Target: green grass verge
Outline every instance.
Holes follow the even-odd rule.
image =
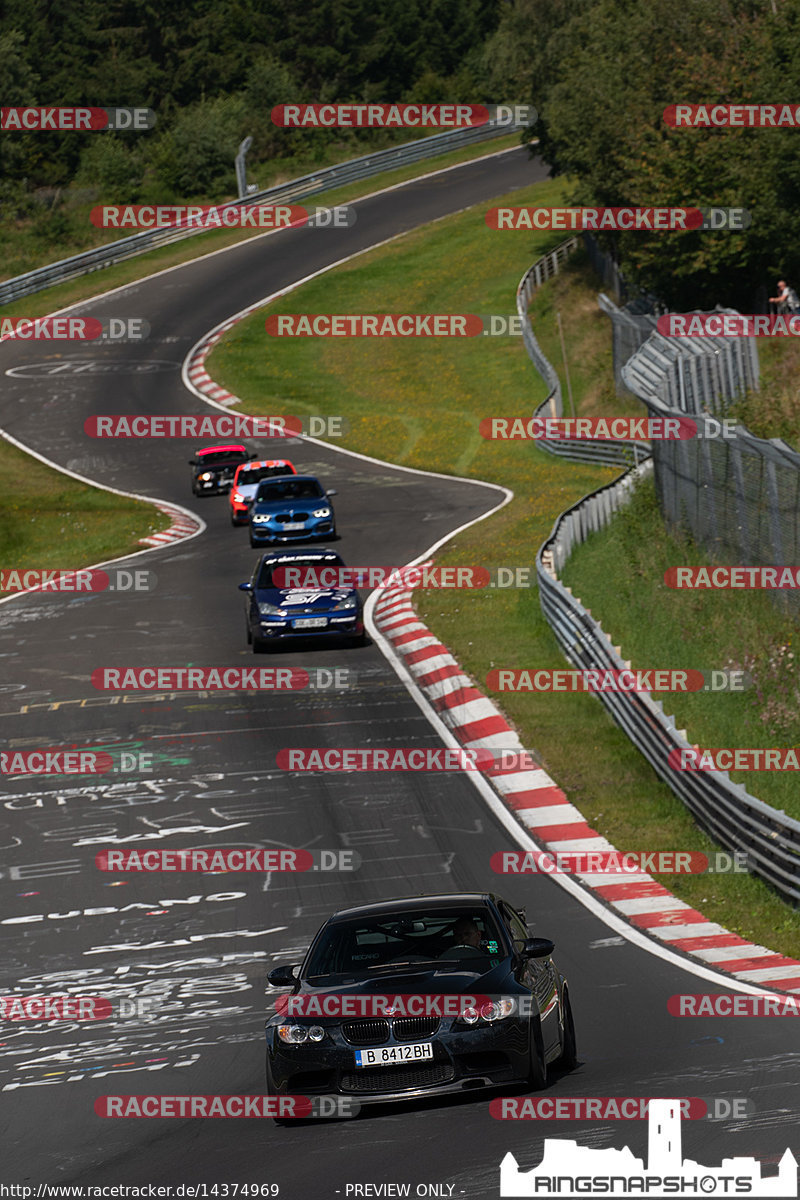
[[[673,535],[664,528],[651,479],[639,486],[630,507],[615,517],[608,527],[575,549],[561,577],[592,611],[625,658],[642,667],[692,667],[702,670],[729,668],[746,670],[753,678],[753,687],[741,692],[673,693],[661,697],[670,712],[700,746],[800,746],[800,641],[795,620],[776,607],[766,591],[681,591],[668,588],[663,581],[664,571],[675,565],[711,565],[711,560],[687,538]],[[733,772],[730,777],[767,803],[800,821],[800,797],[792,772]]]
[[[170,526],[169,518],[146,502],[135,501],[79,482],[47,466],[0,438],[0,469],[4,482],[0,503],[0,564],[5,569],[66,569],[77,568],[143,550],[140,539]]]
[[[234,229],[201,233],[182,241],[158,248],[123,262],[33,294],[0,308],[0,316],[36,317],[90,298],[153,273],[191,260],[263,234]],[[328,207],[349,202],[362,195],[412,179],[425,173],[464,162],[520,144],[520,133],[511,134],[379,174],[371,178],[330,190],[296,202],[302,205],[319,205]],[[58,252],[51,247],[11,267],[8,252],[3,260],[6,266],[6,278],[116,239],[115,231],[102,231],[89,224],[89,214],[92,204],[86,204],[87,237],[80,245],[64,247]],[[306,169],[296,169],[296,177],[315,169],[319,164],[306,165]],[[285,182],[293,176],[288,174],[278,182]],[[0,237],[0,251],[5,244]],[[261,187],[271,186],[262,182]]]
[[[546,392],[517,339],[434,340],[276,339],[265,335],[264,310],[238,325],[215,348],[208,363],[212,377],[242,398],[245,412],[344,415],[349,423],[348,435],[336,443],[394,462],[501,483],[514,489],[515,499],[494,517],[459,535],[437,559],[444,565],[531,566],[558,513],[616,474],[610,470],[559,462],[528,443],[484,442],[477,434],[477,420],[488,415],[528,416]],[[269,308],[269,312],[512,312],[515,287],[526,267],[553,244],[552,235],[491,232],[477,209],[447,219],[361,257],[303,286]],[[595,697],[580,694],[506,695],[497,698],[522,737],[594,827],[622,850],[714,850],[714,845],[613,722]],[[417,611],[482,687],[489,669],[496,666],[564,667],[564,658],[540,610],[536,588],[459,593],[429,591],[418,595]],[[618,401],[613,393],[609,324],[596,305],[596,285],[581,259],[537,294],[533,308],[536,335],[553,365],[562,363],[554,312],[561,310],[577,411],[598,413],[640,412],[634,401]],[[676,895],[745,937],[800,956],[800,918],[754,876],[662,877]],[[504,203],[558,204],[563,198],[561,181],[550,181],[504,199]]]

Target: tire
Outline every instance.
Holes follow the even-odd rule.
[[[279,1095],[272,1079],[269,1067],[269,1057],[267,1052],[265,1059],[265,1088],[267,1096],[275,1096]],[[286,1127],[292,1123],[291,1118],[273,1117],[271,1119],[274,1125],[281,1127]]]
[[[249,620],[246,620],[246,641],[248,645],[252,645],[252,631]]]
[[[564,987],[563,996],[564,1038],[562,1053],[554,1064],[557,1069],[567,1071],[574,1069],[578,1064],[575,1029],[568,989]]]
[[[267,652],[269,643],[260,638],[252,637],[252,643],[251,641],[253,655]]]
[[[256,548],[257,544],[255,540],[253,538],[251,534],[249,538],[250,545],[252,548]]]
[[[542,1090],[546,1086],[547,1080],[547,1066],[545,1059],[539,1018],[534,1018],[531,1023],[530,1034],[529,1068],[525,1083],[534,1091]]]
[[[368,644],[367,634],[364,632],[360,634],[353,636],[347,638],[346,643],[350,648],[362,648]]]

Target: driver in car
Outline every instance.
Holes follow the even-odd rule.
[[[438,956],[441,957],[450,957],[454,951],[467,950],[483,952],[481,945],[481,933],[476,923],[468,918],[459,918],[453,928],[454,942]]]

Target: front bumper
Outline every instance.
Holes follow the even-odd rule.
[[[287,531],[284,525],[276,523],[260,523],[250,522],[251,537],[255,541],[275,544],[279,544],[331,537],[334,531],[334,523],[329,518],[314,522],[306,522],[302,530],[291,530]]]
[[[329,623],[326,627],[293,629],[290,619],[283,623],[278,622],[260,623],[252,631],[255,636],[265,641],[270,640],[304,639],[321,637],[335,638],[361,636],[364,631],[363,617],[360,612],[342,619],[345,614],[321,614],[329,617]],[[337,618],[332,624],[330,620],[331,616]]]
[[[364,1103],[385,1103],[508,1085],[527,1080],[529,1065],[527,1024],[518,1020],[489,1027],[441,1032],[426,1040],[433,1043],[433,1058],[389,1067],[355,1068],[354,1045],[347,1042],[338,1028],[322,1042],[313,1045],[285,1046],[278,1041],[276,1033],[267,1028],[267,1043],[271,1086],[277,1094],[300,1095],[335,1094],[352,1097]]]

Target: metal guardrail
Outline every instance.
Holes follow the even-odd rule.
[[[391,167],[401,167],[460,147],[506,135],[524,127],[513,125],[498,126],[494,121],[483,125],[447,131],[356,158],[250,195],[246,199],[227,202],[217,206],[220,210],[302,199],[348,183],[368,178]],[[208,230],[171,227],[144,231],[106,244],[39,268],[0,283],[0,306],[51,286],[107,267],[156,247],[197,235]]]
[[[731,781],[727,772],[676,770],[668,765],[669,752],[692,746],[662,704],[647,693],[598,691],[596,696],[661,778],[681,800],[714,839],[729,850],[746,851],[749,869],[763,878],[794,904],[800,904],[800,823],[752,796],[745,788]],[[628,500],[637,479],[653,471],[652,460],[618,480],[590,494],[558,516],[552,532],[537,554],[536,563],[541,607],[567,659],[577,668],[622,670],[629,667],[600,626],[557,577],[575,546],[584,541],[588,533],[603,527]]]
[[[548,279],[558,274],[564,262],[581,244],[579,237],[572,237],[559,244],[556,248],[535,262],[520,280],[516,295],[517,312],[522,317],[523,339],[529,357],[550,390],[548,396],[535,410],[534,417],[549,417],[560,418],[563,414],[563,400],[558,374],[544,355],[532,330],[528,309],[533,292]],[[591,441],[579,439],[537,440],[537,446],[554,455],[568,460],[608,466],[635,466],[650,453],[649,443],[640,441]]]

